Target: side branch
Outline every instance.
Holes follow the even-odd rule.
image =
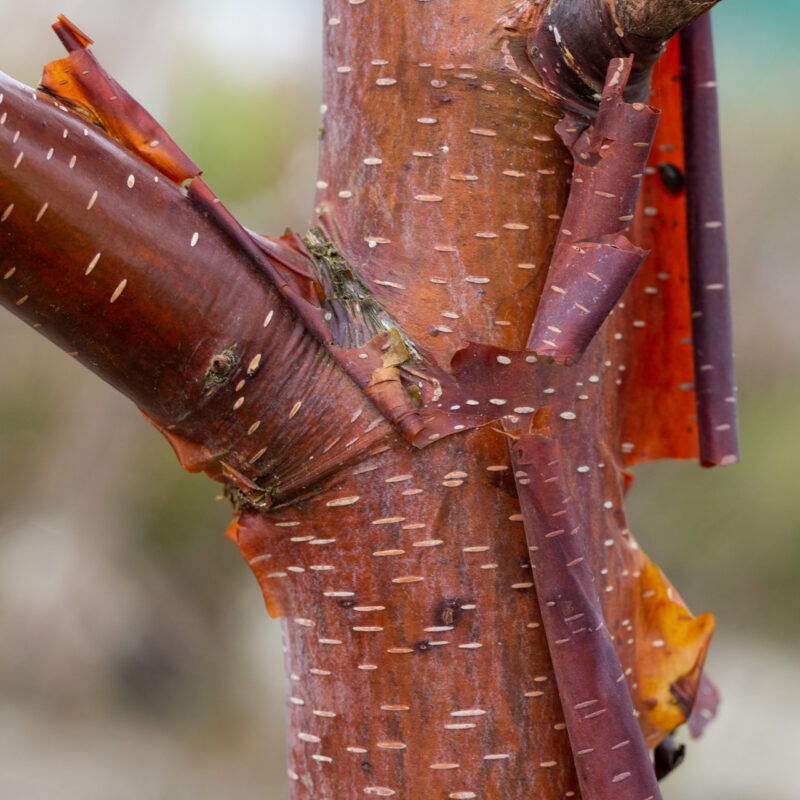
[[[596,113],[607,65],[612,59],[633,56],[634,60],[625,95],[626,100],[647,102],[649,95],[651,72],[667,41],[674,33],[689,25],[719,0],[552,0],[535,6],[529,1],[518,6],[517,12],[529,27],[528,54],[546,90],[563,109],[592,118]]]
[[[0,75],[0,93],[5,124],[0,130],[0,302],[134,401],[168,438],[185,469],[205,471],[229,484],[246,501],[268,507],[350,460],[390,432],[382,420],[345,453],[333,446],[309,461],[307,450],[340,437],[342,421],[361,408],[371,420],[377,416],[353,381],[326,354],[324,347],[289,305],[284,285],[265,274],[266,254],[257,261],[199,204],[202,182],[188,193],[56,100]],[[286,250],[282,242],[267,243],[273,251]]]
[[[613,0],[617,18],[625,31],[638,36],[654,39],[667,39],[679,30],[689,25],[716,4],[720,0]]]

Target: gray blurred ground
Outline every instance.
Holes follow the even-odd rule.
[[[279,798],[284,795],[283,694],[278,624],[267,618],[258,588],[234,547],[221,536],[231,512],[210,481],[182,474],[166,444],[124,399],[5,312],[0,315],[0,798],[150,799]],[[800,793],[793,773],[800,736],[800,591],[800,509],[796,501],[800,459],[800,214],[796,37],[790,0],[758,6],[747,0],[724,0],[716,15],[741,404],[744,463],[732,469],[704,471],[690,464],[658,463],[641,468],[630,498],[631,528],[696,610],[713,610],[719,629],[709,663],[725,697],[720,718],[664,787],[667,800],[794,800]],[[62,10],[97,40],[95,51],[112,73],[155,113],[206,173],[208,182],[248,226],[269,233],[304,227],[313,199],[319,90],[319,0],[229,0],[224,7],[204,2],[67,2],[0,0],[0,70],[35,85],[43,63],[62,54],[48,26]]]

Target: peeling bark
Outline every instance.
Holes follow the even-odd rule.
[[[542,433],[520,436],[512,446],[512,458],[532,561],[534,579],[582,795],[586,798],[661,798],[647,747],[635,715],[624,672],[606,624],[589,560],[591,547],[571,497],[559,443]]]
[[[648,160],[656,112],[648,106],[650,70],[664,45],[619,28],[606,1],[519,3],[509,12],[505,1],[399,4],[326,2],[324,117],[315,227],[307,237],[262,238],[241,227],[159,126],[93,61],[85,34],[63,19],[57,27],[71,54],[45,71],[49,96],[2,78],[0,301],[131,397],[170,441],[183,465],[224,482],[237,510],[228,532],[255,573],[271,614],[283,617],[288,695],[291,798],[334,796],[346,786],[360,796],[469,798],[658,797],[650,753],[685,720],[697,726],[713,714],[717,695],[701,673],[714,619],[692,615],[625,526],[626,466],[659,456],[694,457],[698,430],[690,416],[692,351],[681,338],[690,324],[685,242],[643,203],[663,197],[662,219],[683,209],[682,150],[662,161],[663,132]],[[565,330],[565,346],[540,347],[540,327]],[[648,263],[632,276],[647,250],[653,249],[658,291]],[[655,87],[674,113],[674,84]],[[168,159],[146,158],[163,144]],[[108,89],[126,102],[109,106]],[[675,74],[674,49],[664,76]],[[667,333],[646,328],[667,321]]]

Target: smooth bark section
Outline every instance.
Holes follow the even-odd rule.
[[[596,120],[589,127],[569,114],[556,128],[572,153],[574,164],[571,190],[542,298],[528,340],[528,348],[565,364],[572,363],[580,357],[620,297],[647,253],[633,245],[623,234],[632,220],[658,117],[656,110],[642,103],[626,103],[622,98],[633,59],[615,59],[609,65],[604,92]]]
[[[577,796],[578,786],[534,589],[510,468],[499,474],[485,467],[509,463],[505,437],[485,427],[419,452],[396,437],[391,449],[318,486],[314,494],[282,508],[242,514],[230,531],[259,581],[271,612],[284,615],[290,793],[293,800],[316,798],[419,800],[435,799],[548,800]],[[348,428],[363,428],[362,419]]]
[[[564,473],[561,449],[557,439],[531,433],[518,438],[511,446],[516,485],[523,516],[536,590],[583,798],[595,800],[655,800],[661,797],[647,748],[637,720],[623,670],[604,618],[590,564],[589,546]]]
[[[643,37],[655,39],[666,39],[682,28],[686,27],[716,4],[720,0],[612,0],[619,21],[625,31]]]
[[[705,466],[734,464],[739,460],[737,425],[736,391],[733,357],[732,326],[718,116],[717,88],[709,17],[704,17],[680,34],[683,70],[684,136],[686,142],[687,206],[696,398],[700,444],[700,461]]]

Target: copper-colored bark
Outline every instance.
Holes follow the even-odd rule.
[[[41,85],[94,122],[100,123],[110,135],[120,141],[173,180],[181,182],[197,175],[200,170],[178,147],[161,126],[110,76],[101,68],[88,47],[93,41],[61,14],[53,27],[69,53],[68,57],[46,65]]]
[[[650,797],[658,796],[648,752],[690,714],[696,693],[711,698],[699,676],[713,621],[692,617],[626,529],[622,499],[627,465],[656,457],[695,455],[691,352],[685,342],[689,301],[681,223],[660,224],[681,209],[680,152],[659,173],[660,138],[643,178],[639,210],[626,237],[661,260],[666,247],[678,247],[674,268],[646,265],[581,346],[582,359],[568,368],[526,349],[567,205],[573,162],[555,130],[565,108],[596,114],[580,63],[574,87],[558,95],[554,77],[537,73],[530,42],[557,43],[537,3],[476,0],[396,4],[326,0],[324,104],[317,214],[322,231],[307,239],[262,240],[243,230],[197,176],[185,191],[57,101],[4,79],[0,137],[2,302],[126,392],[168,437],[183,465],[225,481],[239,509],[227,535],[238,544],[261,584],[270,612],[284,618],[292,798],[354,796],[471,798]],[[559,583],[570,563],[534,575],[529,559],[557,528],[543,529],[542,516],[563,512],[582,573],[578,584]],[[581,648],[580,599],[602,649],[577,661],[562,658],[557,626],[566,623]],[[129,149],[141,123],[116,134],[112,117],[83,91],[69,96]],[[608,57],[591,70],[604,76],[609,58],[625,58],[630,37],[614,32],[594,42]],[[638,43],[644,50],[629,92],[645,95],[655,43]],[[70,58],[88,58],[87,37],[71,27]],[[355,286],[369,299],[370,315],[348,293]],[[558,453],[556,486],[549,485],[550,454]],[[597,0],[603,32],[611,11]],[[571,4],[550,4],[569,21]],[[605,678],[586,663],[614,667]],[[582,237],[618,233],[588,227]],[[528,433],[549,421],[547,438]],[[592,38],[575,22],[576,42]],[[597,700],[607,713],[582,712]]]

